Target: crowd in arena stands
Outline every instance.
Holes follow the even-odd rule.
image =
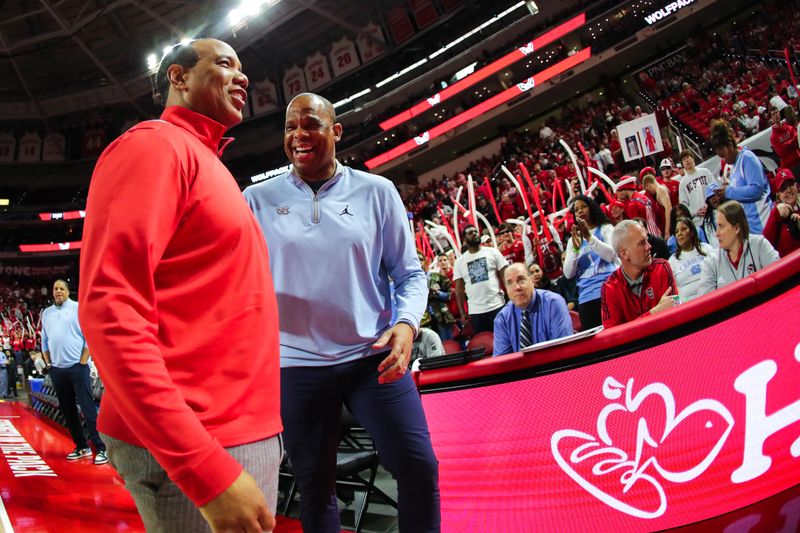
[[[776,2],[768,2],[752,16],[725,32],[711,34],[699,33],[688,39],[682,56],[685,60],[679,68],[654,71],[653,76],[642,74],[640,82],[646,93],[676,117],[695,130],[705,139],[710,133],[710,120],[721,119],[728,121],[738,142],[775,124],[777,118],[788,119],[797,130],[797,120],[792,111],[798,107],[798,93],[784,60],[775,57],[774,48],[796,50],[800,42],[797,36],[800,25],[800,16],[794,9],[788,9]],[[779,127],[773,130],[773,146],[781,158],[781,165],[798,172],[796,166],[800,163],[795,130],[793,139],[788,139]]]
[[[18,280],[0,281],[0,397],[17,396],[17,370],[20,365],[27,377],[41,377],[44,373],[44,362],[41,358],[39,336],[39,318],[43,309],[51,303],[50,292],[45,284],[20,284]]]
[[[736,134],[727,120],[711,121],[709,143],[722,160],[719,176],[696,166],[695,154],[686,149],[673,161],[668,152],[658,154],[658,170],[639,159],[639,168],[622,163],[613,129],[617,122],[641,112],[613,97],[586,110],[573,110],[550,120],[537,132],[510,132],[498,155],[471,163],[466,171],[410,190],[404,199],[415,220],[420,256],[429,273],[431,294],[425,324],[444,341],[457,341],[463,349],[471,335],[494,331],[494,356],[518,351],[528,345],[560,337],[579,329],[616,326],[664,310],[709,293],[757,271],[800,248],[800,205],[794,173],[786,167],[769,174],[753,151],[737,147]],[[573,148],[580,142],[586,152],[579,155],[577,169],[557,140],[564,138]],[[476,221],[471,217],[467,175],[474,179]],[[608,173],[609,181],[598,179],[588,167]],[[504,160],[510,175],[498,169]],[[564,329],[565,318],[570,319],[572,327]]]

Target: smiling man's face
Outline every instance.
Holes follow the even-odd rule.
[[[323,99],[307,94],[296,97],[287,108],[285,124],[284,143],[285,152],[297,175],[305,181],[318,181],[327,179],[332,177],[336,167],[335,154],[335,143],[341,138],[342,125],[336,122],[332,111]]]

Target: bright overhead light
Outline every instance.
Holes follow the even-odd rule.
[[[180,41],[181,46],[182,45],[186,45],[189,44],[194,40],[191,38],[185,38]]]
[[[244,20],[244,15],[240,9],[232,9],[228,15],[228,20],[230,25],[235,27],[240,25]]]
[[[349,97],[336,102],[332,105],[336,108],[348,103],[355,99],[360,97],[372,91],[369,87]]]
[[[246,17],[252,17],[256,15],[260,12],[263,2],[260,0],[242,0],[239,9]]]
[[[158,66],[158,59],[156,55],[157,54],[151,53],[147,58],[147,66],[148,70],[155,70]]]
[[[461,42],[490,25],[506,16],[506,15],[527,4],[523,1],[521,1],[483,23],[472,30],[464,34],[460,37],[449,43],[440,49],[429,55],[429,59],[432,59],[445,52],[445,51]]]
[[[172,49],[174,45],[168,45],[170,46],[165,46],[163,49],[163,53],[162,57],[167,55]]]
[[[5,198],[0,198],[0,206],[6,206],[10,205],[10,200]]]
[[[403,75],[420,66],[428,61],[425,57],[419,61],[385,79],[380,82],[376,83],[375,87],[379,88],[387,84]]]

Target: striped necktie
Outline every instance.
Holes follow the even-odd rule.
[[[529,312],[526,310],[522,310],[522,317],[520,325],[519,338],[520,339],[519,346],[520,350],[527,347],[531,345],[531,328]]]

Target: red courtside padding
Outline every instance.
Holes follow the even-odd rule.
[[[65,429],[21,402],[0,400],[0,464],[0,493],[0,532],[11,533],[106,533],[111,532],[144,533],[144,528],[133,501],[111,464],[95,466],[90,459],[68,462],[64,456],[74,448],[74,444]],[[300,521],[277,515],[275,533],[302,533]]]
[[[773,519],[751,509],[779,508],[786,532],[800,525],[800,251],[796,253],[746,279],[663,314],[604,331],[593,338],[525,355],[515,354],[479,361],[463,367],[425,371],[416,375],[440,467],[443,531],[651,531],[673,528],[713,518],[714,531],[746,522],[760,531]],[[549,362],[546,373],[536,368]]]

